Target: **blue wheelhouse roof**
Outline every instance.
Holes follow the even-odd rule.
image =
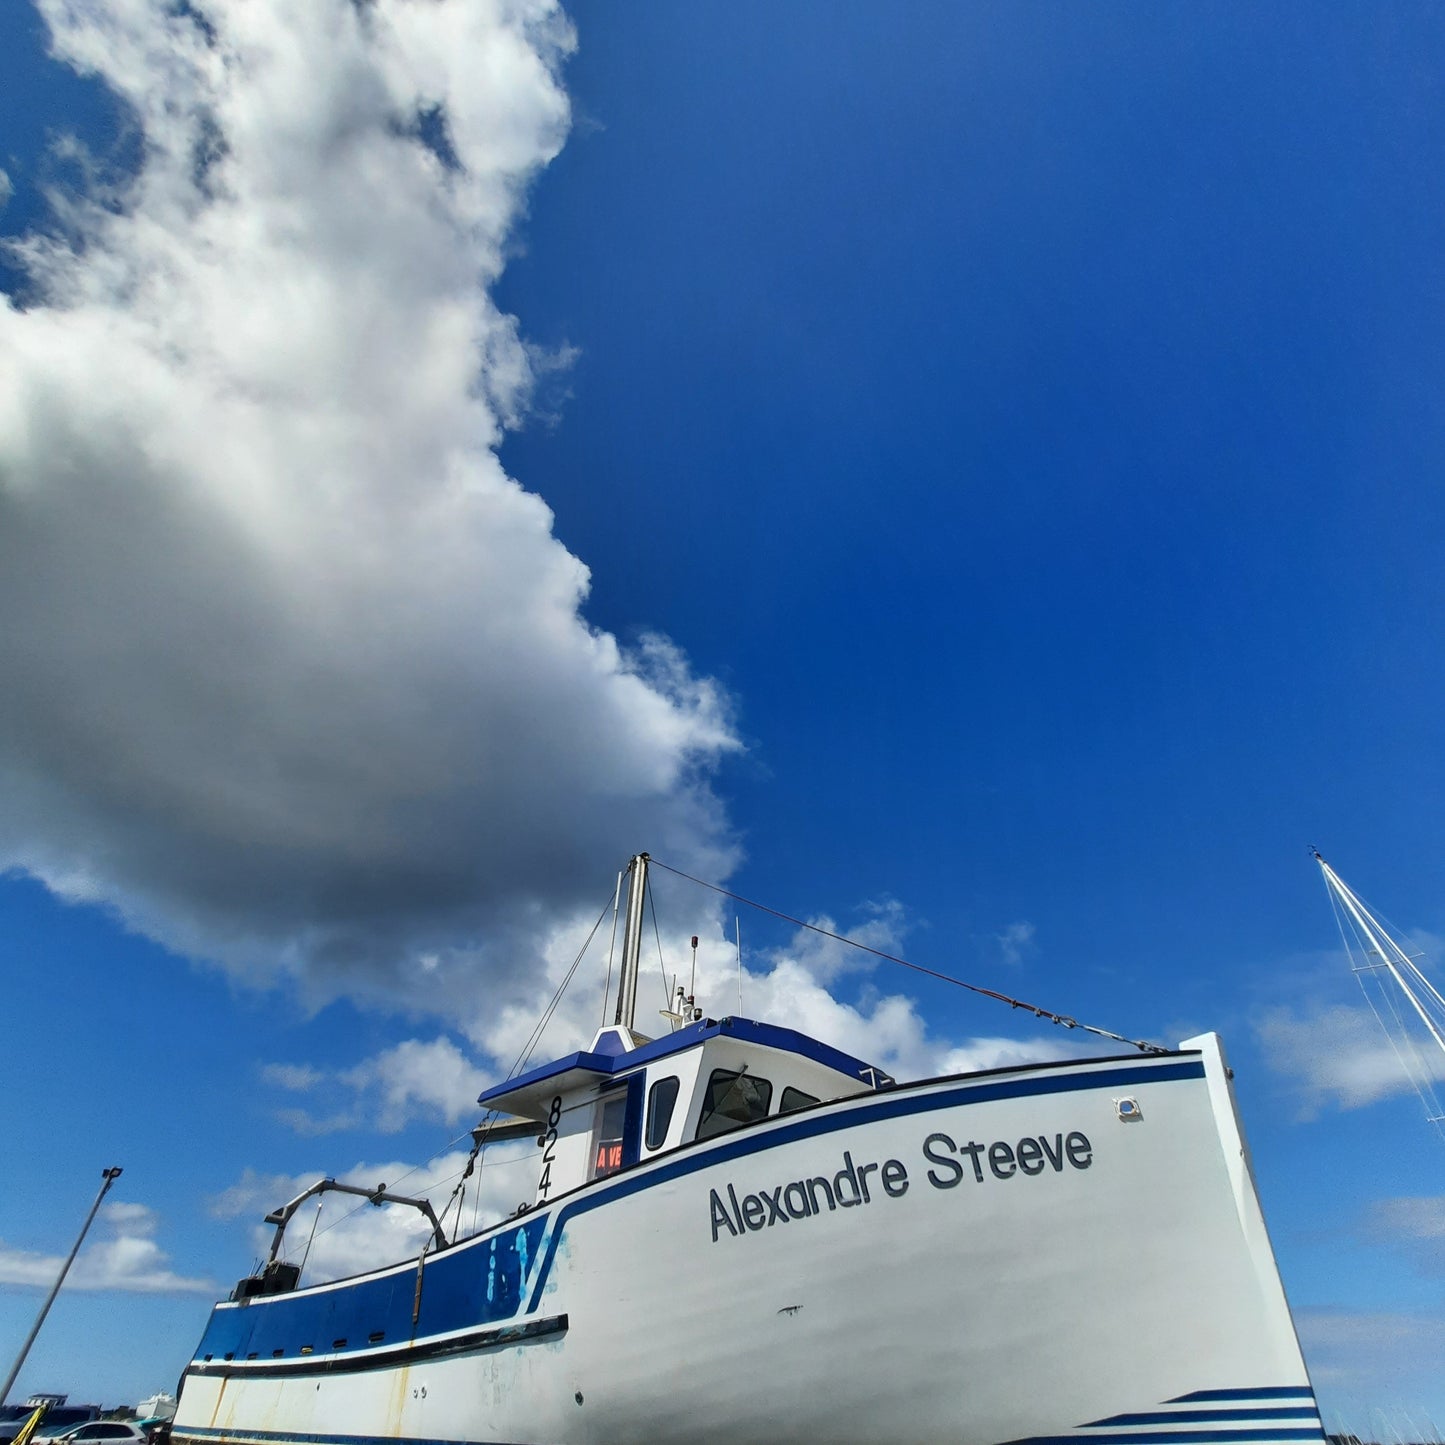
[[[526,1093],[542,1083],[555,1081],[568,1074],[601,1079],[626,1074],[650,1063],[694,1047],[713,1037],[724,1036],[805,1057],[854,1079],[891,1084],[893,1078],[863,1061],[794,1030],[734,1017],[718,1020],[704,1019],[630,1051],[614,1054],[586,1051],[573,1053],[482,1091],[477,1102],[494,1109],[511,1096]]]

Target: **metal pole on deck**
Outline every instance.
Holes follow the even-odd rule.
[[[628,870],[629,886],[626,907],[622,964],[619,976],[619,995],[614,1023],[632,1030],[635,1026],[636,997],[649,855],[641,852],[630,861]]]
[[[122,1173],[121,1167],[110,1167],[103,1171],[103,1183],[86,1217],[79,1234],[24,1343],[0,1391],[0,1406],[4,1403],[14,1383],[80,1248],[102,1201],[114,1182]]]

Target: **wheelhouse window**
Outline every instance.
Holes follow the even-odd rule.
[[[618,1092],[600,1101],[597,1109],[592,1177],[599,1178],[612,1174],[622,1167],[627,1097],[625,1092]]]
[[[669,1129],[680,1087],[680,1079],[676,1076],[669,1076],[654,1081],[649,1093],[646,1114],[645,1143],[648,1150],[661,1149]]]
[[[701,1140],[723,1133],[767,1116],[774,1086],[768,1080],[745,1072],[717,1069],[712,1072],[707,1087],[695,1137]]]
[[[782,1114],[819,1103],[818,1097],[814,1096],[792,1086],[788,1086],[783,1089],[778,1113]]]

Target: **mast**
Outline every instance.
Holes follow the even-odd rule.
[[[1316,850],[1312,850],[1341,919],[1341,931],[1355,972],[1382,1026],[1387,1032],[1401,1062],[1425,1105],[1429,1121],[1445,1134],[1445,1111],[1441,1107],[1433,1085],[1445,1074],[1445,999],[1418,966]],[[1386,990],[1386,1005],[1397,1026],[1392,1030],[1370,996],[1367,979],[1382,974],[1393,982],[1435,1047],[1423,1052],[1396,1006],[1396,999]],[[1356,948],[1352,948],[1344,927],[1346,919],[1355,937]],[[1356,949],[1363,956],[1363,963],[1354,963]]]
[[[642,929],[649,857],[648,853],[639,853],[630,860],[628,867],[628,889],[618,999],[614,1023],[632,1030],[635,1022],[636,995],[640,960]]]

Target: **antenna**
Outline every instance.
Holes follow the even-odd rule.
[[[323,1197],[318,1195],[316,1203],[316,1209],[311,1230],[308,1239],[298,1270],[298,1280],[305,1267],[316,1234],[323,1205]]]

